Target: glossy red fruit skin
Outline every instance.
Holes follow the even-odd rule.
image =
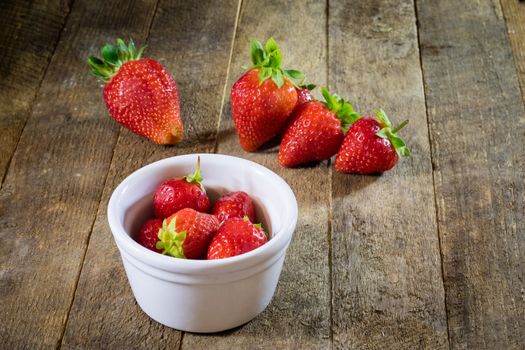
[[[339,118],[322,103],[315,101],[311,101],[303,104],[295,111],[291,118],[292,120],[285,132],[282,139],[279,151],[278,158],[280,164],[285,167],[292,167],[309,162],[325,160],[336,154],[344,138],[344,134],[341,128],[341,123]]]
[[[200,212],[208,212],[210,205],[209,199],[205,192],[201,188],[198,184],[188,182],[184,177],[180,179],[171,179],[160,184],[155,191],[153,201],[153,205],[155,216],[159,218],[165,218],[185,208],[191,208]]]
[[[162,219],[151,219],[145,222],[141,229],[136,237],[136,241],[143,246],[151,250],[160,253],[163,251],[156,249],[156,243],[159,241],[158,234],[159,229],[162,227]]]
[[[306,88],[296,88],[298,98],[296,107],[304,103],[309,102],[314,100],[314,98],[310,91]]]
[[[215,215],[221,223],[227,219],[235,217],[242,218],[247,215],[251,222],[255,222],[255,208],[252,200],[247,193],[240,191],[228,193],[220,197],[215,203],[211,211],[211,214]]]
[[[112,116],[116,121],[136,134],[143,136],[159,144],[176,144],[183,138],[183,126],[180,114],[180,106],[178,88],[172,77],[161,64],[151,59],[141,59],[126,62],[104,87],[103,95],[107,108]]]
[[[291,123],[293,122],[293,118],[297,116],[297,111],[303,104],[307,102],[313,101],[315,100],[313,96],[307,88],[296,88],[298,98],[297,103],[295,107],[287,121],[281,129],[278,134],[281,139]]]
[[[186,208],[179,211],[166,219],[169,224],[176,217],[176,229],[179,233],[186,230],[187,234],[182,245],[184,256],[188,259],[203,259],[206,257],[209,244],[219,228],[220,223],[216,217],[210,214],[202,213],[189,208]]]
[[[383,139],[375,134],[383,127],[375,117],[365,116],[355,122],[350,128],[337,154],[335,162],[335,169],[340,172],[346,173],[369,174],[377,174],[389,170],[396,164],[398,157],[394,147],[388,139]]]
[[[297,103],[297,91],[291,82],[285,77],[284,82],[280,89],[270,78],[259,85],[259,69],[255,68],[248,71],[233,85],[231,92],[231,98],[232,114],[241,146],[245,151],[254,151],[277,134],[286,122]]]
[[[223,223],[209,245],[207,256],[208,260],[225,258],[235,256],[246,253],[259,247],[266,243],[268,240],[263,230],[259,228],[250,222],[246,221],[241,218],[230,218]]]

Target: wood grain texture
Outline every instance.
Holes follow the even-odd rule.
[[[73,7],[34,104],[32,113],[22,134],[0,193],[0,315],[2,322],[0,329],[0,348],[50,348],[58,346],[61,339],[87,245],[87,241],[99,203],[117,136],[118,127],[107,115],[103,107],[100,85],[89,73],[85,58],[102,44],[121,35],[122,28],[126,28],[126,34],[143,43],[148,31],[155,3],[136,1],[121,2],[76,2]]]
[[[499,2],[418,1],[418,18],[420,22],[420,36],[435,180],[451,347],[455,349],[523,349],[525,342],[525,221],[525,177],[525,112]]]
[[[181,98],[182,115],[186,133],[184,142],[174,147],[159,146],[122,129],[116,148],[94,227],[62,345],[63,349],[87,348],[134,349],[152,348],[157,349],[177,349],[180,344],[181,333],[151,320],[136,303],[128,283],[119,254],[107,223],[106,206],[113,189],[129,174],[140,167],[154,161],[175,155],[199,152],[213,152],[218,121],[222,100],[238,8],[238,1],[222,2],[220,7],[213,6],[213,1],[160,1],[152,26],[145,56],[159,60],[172,74],[178,85]],[[101,100],[99,104],[103,109]]]
[[[443,284],[442,280],[430,153],[422,78],[419,57],[415,12],[412,1],[379,0],[355,2],[331,0],[329,28],[329,79],[332,90],[349,99],[360,113],[367,115],[382,107],[396,125],[408,117],[410,125],[400,133],[414,152],[410,158],[400,160],[394,169],[379,176],[364,176],[333,173],[332,251],[333,315],[334,349],[413,349],[444,349],[448,346]]]
[[[69,10],[68,1],[59,0],[46,2],[14,1],[0,1],[0,21],[2,28],[0,32],[0,173],[0,185],[3,180],[10,160],[14,152],[23,128],[30,114],[32,104],[54,50]]]
[[[520,83],[523,100],[525,101],[525,2],[520,2],[513,0],[501,0],[501,5],[506,22],[508,36],[518,74],[518,78]]]
[[[246,153],[240,147],[231,117],[230,96],[231,86],[244,72],[240,67],[249,63],[249,42],[253,37],[263,41],[273,35],[282,50],[284,67],[298,69],[306,73],[308,80],[320,84],[326,84],[326,4],[316,1],[292,2],[272,1],[243,1],[233,53],[219,134],[217,152],[234,155],[249,159],[268,167],[284,178],[291,186],[297,198],[300,210],[298,224],[288,252],[273,301],[263,313],[244,326],[216,335],[206,335],[184,334],[182,349],[284,349],[288,348],[307,349],[330,348],[330,309],[328,223],[329,213],[329,180],[326,162],[314,167],[298,169],[285,169],[280,167],[277,161],[277,147],[270,147],[255,153]]]

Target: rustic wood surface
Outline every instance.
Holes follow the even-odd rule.
[[[512,50],[520,84],[523,98],[525,101],[525,40],[522,39],[525,37],[525,4],[510,0],[502,0],[501,3],[502,8],[506,21],[508,35]]]
[[[44,5],[27,1],[13,1],[0,1],[0,21],[3,29],[0,33],[0,49],[2,53],[0,57],[0,130],[2,130],[0,146],[0,184],[3,183],[5,173],[26,122],[31,112],[31,107],[50,60],[52,56],[69,11],[69,4],[65,1],[50,1]]]
[[[232,349],[331,348],[344,349],[523,349],[525,345],[525,24],[525,3],[514,0],[444,0],[276,1],[236,0],[226,1],[47,1],[36,2],[0,1],[0,307],[0,349],[128,349],[133,348]],[[300,206],[299,220],[272,303],[263,313],[246,325],[219,334],[201,335],[176,331],[150,320],[135,303],[107,223],[106,208],[110,193],[123,178],[141,166],[165,157],[196,152],[215,152],[235,155],[261,163],[281,175],[293,188]],[[283,51],[285,67],[306,71],[308,80],[348,98],[364,114],[382,106],[396,124],[409,117],[411,123],[402,133],[414,154],[380,177],[336,174],[330,161],[297,169],[282,169],[276,161],[277,145],[249,154],[240,149],[231,118],[229,91],[249,60],[248,44],[251,37],[263,40],[273,35]],[[101,84],[88,74],[85,58],[118,37],[132,38],[139,44],[148,44],[146,55],[162,62],[172,74],[179,85],[186,140],[175,147],[158,146],[119,127],[109,118],[103,103]]]
[[[123,1],[121,5],[113,2],[77,2],[73,4],[61,37],[40,88],[4,181],[0,198],[0,210],[2,214],[0,256],[2,269],[0,302],[3,322],[0,333],[4,348],[26,347],[31,348],[46,348],[58,346],[66,323],[96,212],[99,206],[102,187],[107,176],[117,136],[118,126],[100,113],[100,84],[86,75],[85,56],[94,53],[95,42],[103,42],[114,38],[122,27],[128,28],[129,35],[139,40],[145,40],[156,4]]]
[[[324,85],[326,81],[326,12],[325,5],[316,1],[305,1],[298,3],[275,1],[262,2],[255,0],[243,1],[232,56],[224,109],[222,114],[218,137],[217,152],[242,157],[259,163],[277,172],[292,186],[300,208],[300,215],[298,224],[273,302],[264,313],[245,326],[217,336],[210,336],[187,334],[183,337],[182,349],[229,349],[233,348],[252,349],[309,348],[330,348],[330,299],[328,221],[330,188],[326,163],[317,167],[298,169],[282,169],[277,162],[278,146],[256,153],[247,153],[240,148],[231,117],[229,94],[232,85],[244,71],[240,67],[249,63],[249,42],[251,38],[264,38],[274,35],[283,52],[283,66],[308,72],[307,78]],[[274,30],[280,26],[284,17],[294,26],[284,26],[278,31]],[[299,32],[304,41],[297,41],[295,34]],[[267,12],[267,16],[260,15]]]
[[[184,124],[193,126],[186,129],[186,142],[176,147],[160,147],[123,129],[116,146],[101,202],[106,204],[114,188],[136,168],[160,159],[181,154],[200,152],[212,152],[222,100],[238,8],[238,1],[224,2],[219,11],[212,9],[211,1],[181,2],[164,1],[160,0],[148,39],[148,55],[158,58],[174,76],[179,86]],[[181,333],[163,326],[152,320],[140,310],[134,299],[121,264],[120,255],[116,249],[107,224],[106,205],[101,205],[98,210],[89,246],[63,342],[63,348],[72,349],[85,347],[94,349],[107,348],[115,349],[120,348],[161,348],[170,349],[177,348],[180,341]],[[166,33],[180,33],[171,40],[166,40]],[[205,79],[195,79],[194,71],[199,71]],[[104,114],[103,101],[100,101],[100,115]],[[171,20],[178,15],[179,21]],[[201,40],[194,39],[201,36]]]
[[[449,341],[453,348],[523,349],[525,342],[525,225],[524,219],[525,169],[525,111],[499,2],[459,3],[452,1],[428,1],[420,0],[418,4],[425,89],[434,168],[435,189],[448,319]]]
[[[410,118],[408,129],[402,131],[413,153],[411,159],[402,159],[402,165],[380,176],[350,176],[333,172],[332,247],[334,324],[334,348],[382,348],[387,344],[390,349],[424,348],[442,349],[447,347],[447,332],[443,285],[441,271],[429,143],[422,78],[419,56],[415,11],[412,1],[364,1],[350,13],[346,11],[353,1],[330,1],[330,48],[330,87],[353,101],[357,110],[369,114],[382,107],[395,125]]]

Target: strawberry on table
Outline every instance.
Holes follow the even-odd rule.
[[[297,113],[296,112],[303,104],[307,102],[314,101],[315,99],[311,92],[315,87],[313,83],[308,85],[299,85],[296,89],[298,98],[296,105],[287,121],[278,133],[278,134],[281,139],[288,127],[293,121],[294,117]]]
[[[392,130],[392,124],[383,110],[376,111],[376,116],[366,116],[362,117],[352,124],[337,154],[335,162],[335,169],[340,172],[347,173],[369,174],[380,173],[389,170],[396,164],[398,157],[402,156],[406,157],[410,155],[410,151],[403,140],[395,134],[409,123],[407,119],[396,128]]]
[[[251,57],[252,65],[249,69],[233,86],[231,92],[231,100],[232,114],[241,146],[245,151],[254,151],[277,134],[286,122],[297,103],[298,98],[294,79],[303,79],[303,74],[295,70],[285,70],[281,68],[282,56],[274,38],[269,38],[264,47],[258,40],[251,41]]]
[[[296,88],[298,98],[297,101],[296,107],[300,106],[302,104],[307,102],[314,101],[315,99],[311,93],[311,89],[312,91],[315,87],[315,84],[311,84],[307,85],[300,85],[300,86]]]
[[[156,244],[159,240],[158,233],[162,226],[163,222],[161,219],[155,218],[156,219],[151,219],[145,222],[141,228],[136,238],[136,241],[143,246],[151,250],[160,253],[162,251],[156,248]]]
[[[200,212],[208,212],[210,205],[209,199],[202,183],[202,178],[200,174],[200,156],[197,162],[197,167],[194,174],[190,174],[181,178],[167,180],[158,186],[154,193],[153,204],[155,215],[159,218],[165,218],[184,208],[191,208]]]
[[[285,167],[291,167],[310,162],[326,160],[336,154],[344,138],[344,134],[352,123],[360,117],[353,109],[351,105],[336,94],[332,95],[323,87],[322,92],[326,102],[311,101],[298,106],[291,118],[291,121],[284,133],[280,146],[278,158],[280,164]]]
[[[238,217],[242,218],[246,215],[252,223],[255,219],[255,208],[252,200],[247,193],[240,191],[228,193],[220,197],[215,203],[212,209],[211,213],[216,216],[222,222],[229,218]]]
[[[103,94],[107,109],[116,121],[138,135],[143,136],[158,144],[175,144],[181,141],[183,137],[183,126],[180,114],[180,105],[177,85],[166,69],[157,61],[141,57],[144,48],[137,50],[132,40],[127,46],[122,39],[118,39],[116,46],[108,44],[101,49],[102,58],[88,57],[88,63],[92,69],[92,73],[105,83]]]
[[[207,255],[207,259],[220,259],[239,255],[255,249],[263,245],[268,241],[267,237],[260,224],[254,224],[249,221],[248,217],[242,218],[231,218],[225,221],[220,227],[209,246]]]
[[[207,250],[211,240],[216,233],[219,227],[219,220],[214,216],[209,214],[198,212],[190,208],[186,208],[181,210],[164,220],[162,227],[158,233],[159,240],[155,247],[163,253],[177,258],[198,259],[206,258]]]

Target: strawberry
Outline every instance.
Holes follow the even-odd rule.
[[[245,151],[254,151],[277,134],[286,122],[297,103],[298,98],[294,80],[303,78],[303,74],[295,70],[282,70],[281,65],[281,53],[274,39],[270,37],[264,47],[258,40],[251,41],[251,59],[253,64],[249,69],[233,86],[231,92],[231,105],[233,118],[241,146]]]
[[[249,195],[241,191],[236,192],[231,192],[224,195],[219,198],[215,203],[212,209],[211,213],[216,216],[220,222],[222,222],[229,218],[238,217],[242,218],[246,215],[252,223],[255,219],[255,210],[253,202],[249,196]]]
[[[155,246],[164,254],[179,258],[198,259],[202,259],[206,257],[208,247],[211,240],[217,231],[220,225],[218,219],[214,216],[209,214],[198,212],[190,208],[186,208],[181,210],[164,220],[162,227],[158,233],[159,241]]]
[[[300,164],[328,159],[334,155],[338,150],[344,138],[344,134],[352,122],[360,117],[353,109],[351,105],[336,94],[332,95],[323,87],[322,92],[326,100],[325,104],[314,100],[298,106],[291,118],[291,122],[284,133],[280,147],[278,157],[279,163],[285,167],[292,167]]]
[[[303,104],[307,102],[314,101],[315,99],[310,91],[316,87],[313,83],[309,85],[299,85],[296,89],[297,95],[298,97],[296,105],[293,110],[290,116],[285,124],[277,134],[281,140],[285,132],[294,119],[293,117],[297,114],[296,112]]]
[[[203,180],[200,174],[200,156],[197,163],[197,167],[194,174],[190,174],[181,178],[168,180],[160,184],[155,191],[153,200],[153,204],[155,215],[159,218],[165,218],[184,208],[191,208],[201,212],[208,212],[210,205],[209,199],[207,195],[204,187],[201,182]]]
[[[337,154],[335,162],[335,169],[340,172],[347,173],[369,174],[380,173],[391,169],[396,163],[399,156],[410,156],[410,151],[403,140],[396,135],[396,132],[408,124],[408,120],[406,120],[393,130],[390,122],[384,110],[376,111],[376,116],[366,116],[359,119],[351,126]]]
[[[315,85],[311,84],[303,86],[299,86],[296,90],[298,98],[297,101],[296,107],[300,106],[301,104],[315,100],[311,92],[315,87]]]
[[[156,219],[151,219],[145,222],[141,228],[136,238],[136,241],[143,246],[153,251],[158,252],[162,251],[156,248],[156,244],[159,240],[158,233],[161,228],[163,223],[161,219],[155,218]]]
[[[183,126],[180,114],[180,107],[178,89],[174,80],[163,66],[155,60],[149,59],[140,59],[144,48],[137,50],[132,40],[127,45],[119,38],[116,46],[108,44],[103,47],[101,51],[103,59],[88,57],[88,63],[92,69],[92,73],[105,83],[103,94],[106,106],[113,119],[136,134],[143,136],[158,144],[177,144],[183,137]]]
[[[235,256],[248,252],[257,248],[264,244],[268,241],[267,237],[260,224],[256,225],[250,222],[247,216],[243,218],[231,218],[225,221],[220,227],[217,233],[213,238],[208,248],[207,259],[220,259]]]

